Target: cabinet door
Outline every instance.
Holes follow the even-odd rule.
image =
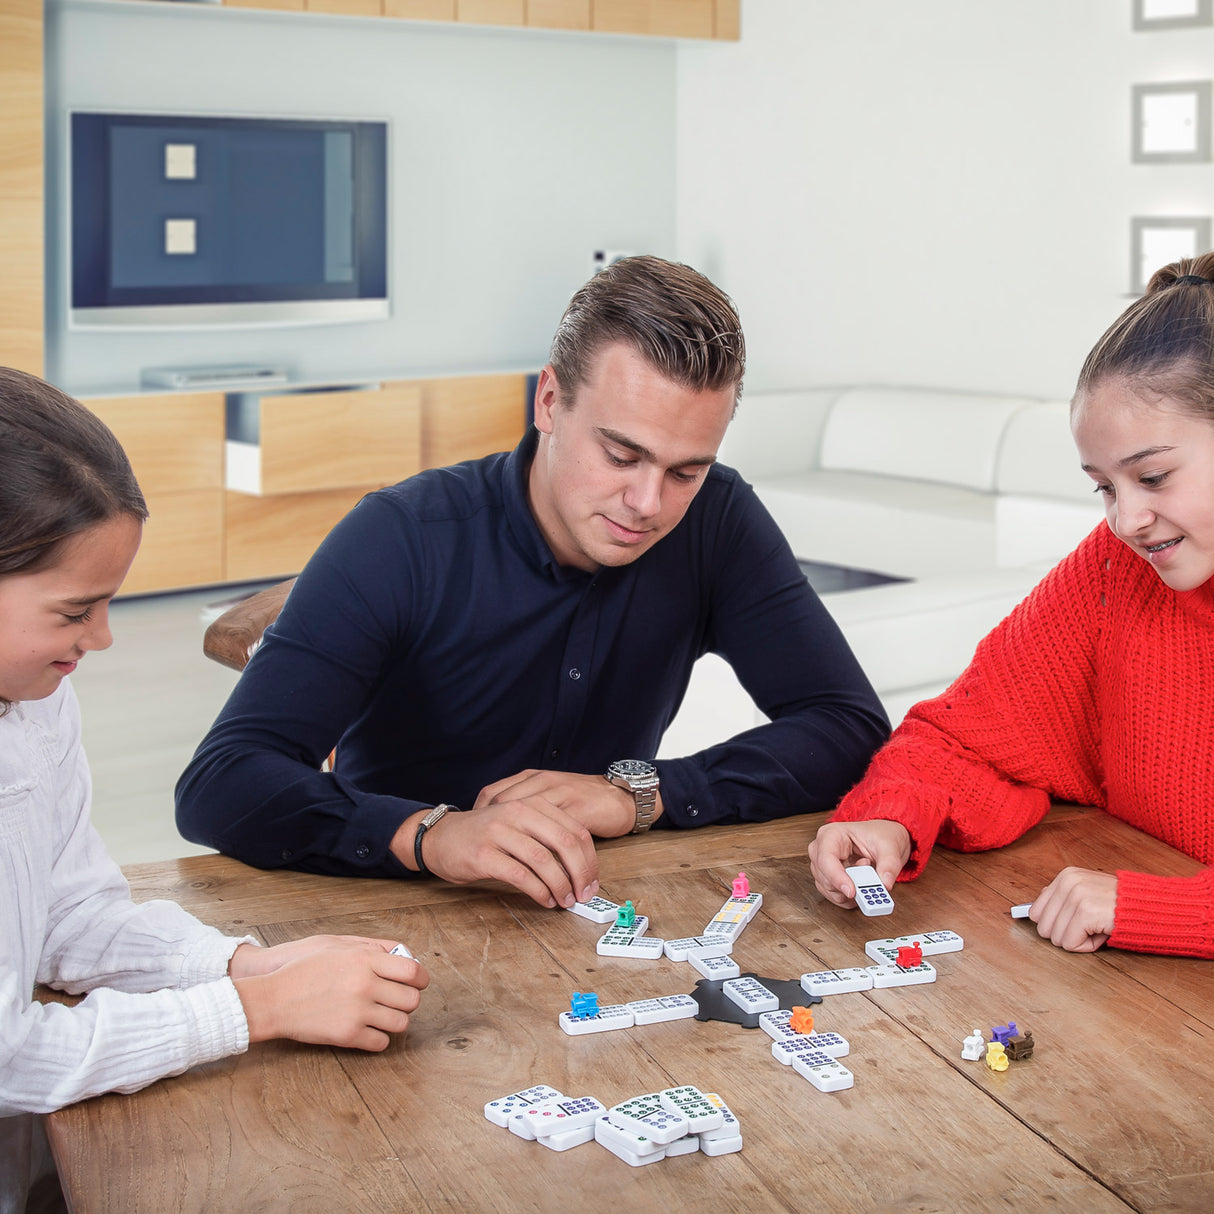
[[[305,0],[221,0],[226,5],[232,7],[267,9],[286,11],[305,11]]]
[[[714,38],[725,40],[739,40],[741,35],[740,28],[740,0],[715,0],[714,31]]]
[[[258,414],[258,450],[250,472],[235,478],[232,463],[242,452],[229,450],[228,488],[264,495],[285,494],[394,483],[420,470],[421,424],[421,390],[417,384],[397,383],[370,390],[305,393],[265,396],[253,404]]]
[[[593,0],[593,29],[673,37],[713,38],[714,34],[714,0]]]
[[[433,380],[425,382],[422,427],[422,461],[424,467],[439,467],[513,448],[522,436],[525,424],[525,377],[518,375],[464,377]]]
[[[223,582],[223,491],[224,397],[218,393],[112,398],[82,402],[110,427],[124,447],[147,501],[150,512],[139,551],[122,589],[125,594]]]
[[[0,6],[0,364],[41,375],[43,370],[43,150],[42,0],[5,0]]]

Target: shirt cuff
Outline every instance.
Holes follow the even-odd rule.
[[[191,1022],[191,1065],[197,1065],[247,1051],[249,1044],[248,1022],[239,995],[231,979],[225,977],[217,981],[207,982],[182,992],[188,1006]]]
[[[184,954],[178,986],[188,988],[226,977],[231,957],[239,946],[247,943],[261,948],[261,942],[252,936],[228,937],[212,928]]]
[[[1165,877],[1118,870],[1114,929],[1108,942],[1113,947],[1140,952],[1214,959],[1214,870],[1208,869],[1193,877]]]

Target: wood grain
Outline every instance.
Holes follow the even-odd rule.
[[[463,888],[427,881],[350,880],[253,870],[224,857],[206,856],[128,869],[136,898],[170,896],[228,930],[254,929],[268,944],[326,930],[402,939],[425,961],[432,981],[406,1036],[376,1055],[279,1045],[163,1082],[131,1097],[106,1097],[51,1116],[51,1135],[76,1210],[404,1209],[565,1212],[571,1206],[680,1209],[708,1202],[723,1210],[908,1209],[1207,1210],[1214,1114],[1195,1081],[1214,1061],[1211,963],[1116,953],[1064,954],[1007,914],[1010,903],[1058,864],[1135,856],[1158,872],[1192,872],[1193,863],[1101,813],[1063,806],[1013,848],[971,857],[939,850],[921,879],[895,888],[895,913],[875,920],[828,905],[813,889],[803,851],[821,817],[604,841],[600,854],[603,891],[651,916],[653,935],[696,934],[721,904],[739,867],[765,896],[762,910],[734,948],[742,970],[787,979],[812,969],[868,964],[863,942],[879,936],[948,927],[965,937],[965,951],[936,957],[936,984],[831,997],[814,1008],[817,1026],[849,1038],[855,1088],[826,1096],[774,1060],[761,1031],[691,1020],[575,1039],[559,1033],[555,1020],[574,990],[595,990],[602,1004],[692,990],[698,976],[686,964],[598,957],[596,926],[488,883]],[[743,1120],[744,1150],[718,1159],[690,1156],[634,1171],[592,1145],[557,1155],[490,1125],[481,1114],[485,1101],[539,1081],[610,1102],[680,1082],[720,1091]],[[1010,1019],[1035,1031],[1036,1056],[999,1074],[959,1058],[962,1037]]]
[[[422,418],[422,461],[424,467],[440,467],[514,448],[522,436],[525,422],[525,379],[517,375],[458,377],[425,382]]]
[[[384,0],[384,16],[403,18],[454,21],[456,0]]]
[[[526,0],[526,23],[531,26],[587,30],[591,28],[591,0]]]

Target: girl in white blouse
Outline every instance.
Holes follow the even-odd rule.
[[[200,1063],[244,1051],[251,1042],[277,1037],[378,1051],[404,1029],[429,978],[415,959],[391,954],[395,941],[351,937],[314,937],[263,949],[255,940],[226,937],[165,900],[136,905],[119,870],[89,823],[90,779],[81,745],[78,705],[67,676],[89,651],[109,647],[108,607],[136,553],[147,508],[124,453],[110,431],[82,406],[34,376],[0,367],[0,1214],[18,1214],[35,1201],[53,1209],[58,1186],[38,1115],[107,1091],[129,1092]],[[33,999],[38,982],[88,997],[72,1007]]]

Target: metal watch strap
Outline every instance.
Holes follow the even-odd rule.
[[[415,833],[414,846],[414,856],[419,876],[433,876],[422,858],[422,840],[427,830],[436,824],[449,812],[459,812],[455,806],[445,803],[441,803],[429,811],[422,820]]]
[[[636,807],[636,821],[630,833],[642,833],[649,830],[653,822],[656,805],[658,786],[656,780],[650,787],[632,790]]]

